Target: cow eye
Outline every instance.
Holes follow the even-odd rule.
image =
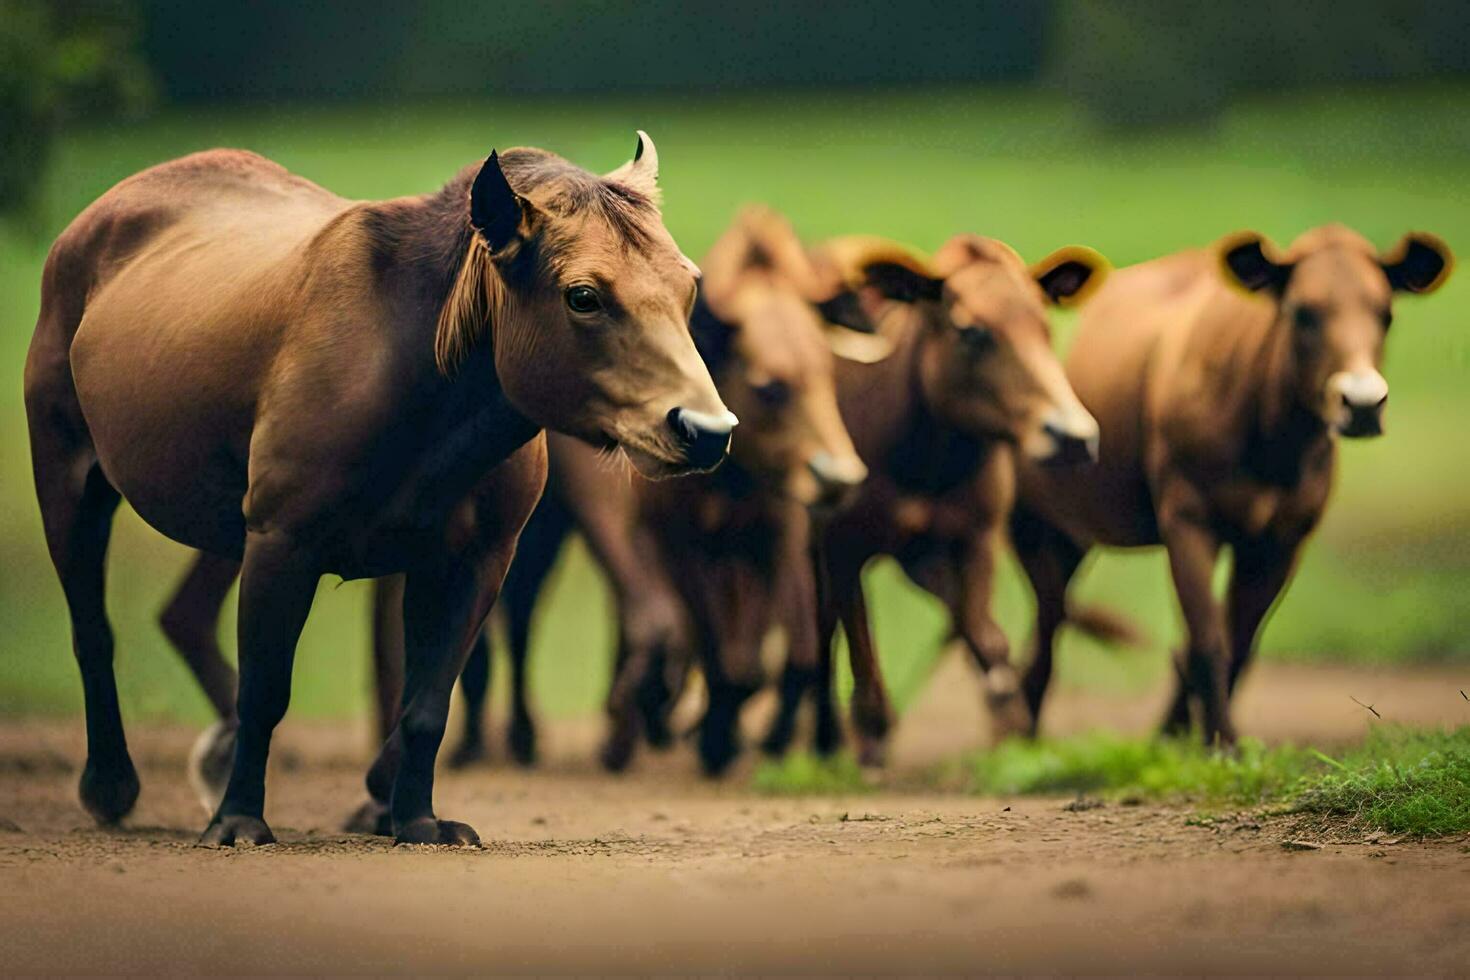
[[[1393,324],[1393,313],[1391,309],[1385,308],[1380,312],[1380,319],[1383,327],[1386,331]]]
[[[786,382],[777,380],[760,385],[755,388],[755,395],[764,405],[770,408],[778,408],[784,405],[790,400],[791,392],[790,386]]]
[[[565,298],[568,307],[575,312],[585,314],[597,312],[602,306],[599,296],[594,288],[579,285],[571,287],[566,291]]]
[[[960,329],[960,336],[966,352],[972,356],[978,356],[988,352],[996,346],[997,341],[992,330],[982,326],[973,326]]]
[[[1304,306],[1297,306],[1293,316],[1293,321],[1296,328],[1302,331],[1314,331],[1320,326],[1321,319],[1317,311],[1310,307]]]

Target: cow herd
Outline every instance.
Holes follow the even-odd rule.
[[[1309,230],[1284,251],[1253,232],[1114,272],[1094,250],[1070,245],[1029,263],[1000,240],[960,233],[929,256],[879,237],[853,236],[807,245],[781,216],[760,207],[742,211],[698,266],[681,253],[661,221],[654,144],[641,132],[633,160],[600,177],[543,150],[513,149],[466,169],[433,195],[349,202],[251,153],[213,150],[150,168],[107,191],[59,236],[48,259],[24,381],[36,485],[48,546],[66,597],[88,719],[81,802],[103,824],[124,818],[140,792],[119,709],[103,584],[111,517],[123,498],[157,530],[199,552],[161,621],[221,717],[192,757],[195,783],[213,808],[205,844],[267,843],[264,772],[273,730],[287,709],[295,646],[321,575],[375,579],[374,652],[382,745],[351,827],[415,843],[477,843],[475,830],[434,813],[433,774],[456,680],[468,707],[451,763],[482,755],[490,654],[481,627],[498,601],[509,629],[512,756],[529,765],[538,748],[525,685],[534,607],[565,539],[579,531],[614,588],[618,640],[601,761],[622,770],[642,745],[672,742],[671,708],[695,672],[706,694],[696,737],[702,768],[717,775],[739,754],[742,707],[771,680],[779,703],[761,748],[779,755],[806,730],[817,753],[834,753],[845,738],[833,680],[833,639],[840,623],[851,655],[850,732],[862,763],[882,765],[893,716],[867,614],[862,569],[885,554],[949,609],[953,631],[975,660],[997,734],[1034,735],[1050,676],[1055,632],[1066,622],[1105,633],[1120,624],[1066,603],[1067,583],[1092,547],[1164,545],[1188,633],[1167,728],[1231,743],[1230,693],[1330,494],[1337,438],[1379,435],[1389,387],[1379,371],[1396,292],[1430,293],[1448,277],[1454,259],[1435,236],[1412,232],[1385,254],[1341,225]],[[998,560],[1012,546],[1037,596],[1034,650],[1021,667],[989,607]],[[239,577],[239,679],[215,637],[219,610]],[[1051,306],[1082,307],[1066,365],[1055,356],[1047,315]],[[1234,563],[1223,603],[1211,591],[1217,557],[1228,544]],[[766,677],[774,639],[785,666]]]

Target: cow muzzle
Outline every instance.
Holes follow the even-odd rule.
[[[1388,383],[1378,371],[1336,372],[1327,381],[1327,402],[1330,414],[1329,421],[1341,436],[1349,438],[1363,438],[1381,435],[1383,431],[1383,416],[1388,395]]]
[[[723,460],[729,448],[732,431],[738,423],[737,417],[727,410],[722,413],[708,413],[680,407],[669,411],[667,421],[689,465],[696,470],[706,471],[714,468]]]
[[[837,511],[850,504],[867,476],[867,468],[857,456],[845,457],[835,456],[825,451],[812,456],[806,467],[816,483],[816,492],[809,506],[817,511]]]
[[[1097,462],[1099,446],[1099,428],[1095,419],[1087,412],[1079,408],[1068,412],[1058,410],[1051,413],[1042,421],[1040,445],[1030,453],[1039,463],[1048,466],[1068,466]]]

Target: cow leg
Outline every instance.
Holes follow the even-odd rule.
[[[1007,637],[994,618],[991,611],[997,550],[1000,544],[999,528],[985,528],[965,542],[961,554],[957,558],[959,586],[951,610],[952,621],[970,654],[983,672],[986,702],[997,741],[1009,735],[1027,732],[1031,729],[1030,712],[1016,671],[1010,662],[1010,647]]]
[[[727,637],[724,641],[708,643],[702,652],[708,695],[708,704],[699,728],[698,750],[703,770],[708,777],[719,777],[725,773],[740,751],[739,721],[742,707],[757,688],[755,684],[733,674],[721,660],[732,656],[732,649]]]
[[[374,680],[375,720],[380,763],[386,756],[391,756],[392,762],[381,770],[375,768],[368,776],[369,798],[344,822],[343,829],[349,832],[391,836],[392,828],[388,804],[391,794],[392,775],[396,770],[401,744],[395,736],[404,690],[404,665],[405,651],[403,605],[405,578],[400,574],[377,579],[373,587],[372,633]]]
[[[206,811],[212,813],[221,800],[233,761],[237,722],[236,715],[237,676],[233,667],[225,660],[218,641],[217,628],[220,611],[240,571],[239,562],[231,558],[199,552],[158,619],[164,633],[189,668],[220,719],[200,734],[191,750],[188,764],[189,780]]]
[[[674,735],[670,722],[671,713],[683,689],[689,666],[687,656],[673,656],[666,644],[660,643],[654,647],[642,680],[637,689],[635,699],[644,739],[651,748],[662,751],[671,748],[674,742]]]
[[[105,605],[105,563],[113,516],[120,498],[101,471],[77,412],[76,426],[52,423],[51,406],[33,406],[28,388],[34,475],[48,547],[68,605],[74,655],[81,675],[86,712],[87,758],[79,783],[80,800],[89,814],[101,825],[115,824],[132,810],[139,792],[139,781],[127,747],[114,673],[114,640]]]
[[[803,545],[786,558],[782,571],[782,584],[778,592],[786,625],[788,651],[779,688],[778,709],[762,745],[763,751],[776,757],[785,753],[794,737],[798,713],[802,701],[818,682],[820,650],[817,596],[812,563]]]
[[[1294,572],[1299,552],[1297,545],[1271,541],[1257,541],[1235,546],[1232,575],[1227,599],[1231,657],[1226,688],[1232,696],[1239,678],[1252,658],[1260,628]]]
[[[372,632],[377,744],[381,745],[388,740],[396,727],[404,682],[404,630],[403,611],[404,579],[401,574],[379,579],[374,582]]]
[[[1165,506],[1161,515],[1160,531],[1168,553],[1170,568],[1188,634],[1186,652],[1181,665],[1182,695],[1200,706],[1203,738],[1208,743],[1234,744],[1235,736],[1228,708],[1228,678],[1229,668],[1222,611],[1212,592],[1212,581],[1220,547],[1219,538],[1206,524],[1197,508],[1173,508]],[[1172,725],[1179,719],[1172,710],[1165,724]]]
[[[458,563],[439,569],[421,569],[410,572],[406,579],[404,601],[405,643],[406,650],[404,699],[398,726],[390,742],[393,774],[390,808],[393,829],[398,843],[479,845],[479,836],[467,824],[437,819],[433,806],[434,765],[446,725],[454,685],[500,589],[516,545],[512,536],[474,568]],[[382,755],[374,770],[385,764]]]
[[[224,796],[200,842],[214,846],[273,843],[274,836],[263,818],[266,768],[272,732],[287,711],[296,645],[313,601],[320,570],[315,554],[298,546],[289,536],[278,532],[248,532],[241,572],[238,634],[240,677],[237,711],[239,719],[234,762]]]
[[[536,726],[530,708],[528,689],[528,668],[531,620],[539,582],[536,590],[527,595],[507,596],[506,609],[508,645],[510,660],[511,694],[511,715],[507,732],[508,745],[513,759],[520,765],[526,767],[534,765],[537,759]]]
[[[1037,734],[1042,706],[1053,670],[1056,634],[1066,618],[1066,594],[1069,583],[1086,553],[1085,549],[1059,530],[1035,515],[1018,509],[1012,518],[1012,538],[1019,561],[1032,586],[1037,606],[1033,656],[1022,683],[1029,723],[1027,734],[1033,737]]]
[[[667,723],[676,687],[668,682],[670,667],[677,667],[688,657],[686,630],[682,623],[679,629],[679,652],[675,652],[664,634],[651,635],[643,632],[630,633],[627,614],[620,614],[618,645],[606,708],[609,720],[608,732],[600,754],[603,765],[611,771],[621,771],[629,765],[641,735],[647,734],[654,744],[665,747],[671,738]],[[634,603],[645,601],[642,597],[630,599]]]
[[[548,493],[540,501],[524,528],[499,601],[505,612],[511,683],[511,715],[508,723],[507,738],[512,758],[522,766],[534,765],[537,755],[536,725],[530,708],[528,670],[533,618],[537,602],[574,526],[571,513],[558,497]]]
[[[834,590],[839,616],[847,638],[854,685],[851,704],[852,718],[858,744],[858,759],[862,766],[882,766],[885,762],[887,737],[892,723],[892,709],[871,633],[860,571],[854,568],[849,575],[834,581]]]
[[[710,576],[701,583],[706,643],[703,663],[710,701],[700,729],[699,751],[706,776],[722,776],[741,751],[740,716],[745,703],[764,685],[761,649],[777,606],[767,580],[767,570],[750,564],[730,562],[719,574]]]
[[[631,531],[594,525],[588,527],[588,540],[609,575],[617,600],[619,633],[613,678],[606,704],[610,727],[600,755],[605,768],[621,772],[630,762],[641,734],[666,745],[671,738],[667,717],[672,710],[675,685],[668,683],[669,668],[686,669],[692,654],[684,601],[668,577],[665,558],[655,537],[644,528]]]
[[[484,719],[492,669],[492,655],[488,625],[476,637],[459,679],[464,706],[464,727],[461,740],[446,761],[450,768],[463,768],[486,758]]]
[[[816,677],[813,684],[814,706],[813,748],[819,756],[831,756],[839,750],[844,740],[841,719],[836,702],[834,656],[833,647],[839,619],[838,608],[832,585],[825,549],[814,549],[812,566],[816,595],[817,623]]]
[[[237,675],[222,654],[217,635],[218,618],[229,591],[239,574],[240,566],[234,559],[200,552],[159,617],[159,623],[165,635],[182,657],[220,719],[232,723],[235,718]]]

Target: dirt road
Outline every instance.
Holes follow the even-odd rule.
[[[0,834],[0,971],[156,972],[650,972],[1464,972],[1470,966],[1470,839],[1434,843],[1318,839],[1319,849],[1286,851],[1282,839],[1299,836],[1284,820],[1224,820],[1212,826],[1189,825],[1187,810],[1113,805],[1073,812],[1060,800],[1004,800],[905,791],[903,773],[974,741],[974,686],[947,664],[908,720],[896,749],[894,789],[848,799],[774,799],[754,795],[737,780],[716,786],[694,779],[684,755],[649,759],[625,779],[608,779],[588,762],[596,724],[563,724],[550,731],[548,763],[534,774],[496,768],[441,776],[440,812],[476,825],[487,843],[481,852],[404,848],[334,830],[361,794],[362,732],[287,721],[278,742],[268,815],[282,843],[233,853],[193,847],[204,820],[181,772],[192,732],[139,728],[131,736],[145,791],[127,831],[105,832],[90,827],[75,800],[75,766],[81,755],[81,722],[0,722]],[[1342,711],[1337,686],[1410,722],[1463,722],[1441,691],[1465,683],[1450,672],[1390,674],[1275,668],[1254,679],[1241,710],[1247,730],[1339,741],[1361,730],[1362,718]],[[1106,704],[1073,694],[1059,703],[1054,728],[1109,716]],[[1116,721],[1150,707],[1113,704]]]

